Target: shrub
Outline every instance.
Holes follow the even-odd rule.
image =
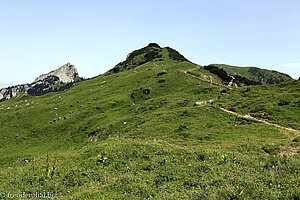
[[[177,51],[169,47],[166,47],[167,51],[168,49],[170,59],[176,60],[180,62],[187,61],[188,61],[186,58]]]
[[[166,74],[166,72],[161,72],[156,75],[159,76]]]
[[[292,140],[294,142],[300,142],[300,136],[297,137]]]
[[[271,145],[266,145],[262,147],[262,150],[271,155],[276,155],[280,153],[280,149],[278,145],[277,145],[269,144]]]
[[[289,100],[281,99],[278,104],[278,106],[289,105],[290,101]]]
[[[207,65],[209,66],[204,66],[204,69],[207,70],[208,70],[212,73],[216,75],[222,79],[223,81],[227,83],[231,81],[232,79],[227,73],[226,71],[221,68],[218,67],[214,65]]]
[[[143,64],[144,64],[157,58],[161,58],[163,56],[159,53],[162,51],[158,44],[152,43],[150,43],[148,46],[138,50],[133,51],[133,52],[128,55],[125,61],[121,62],[114,67],[113,69],[109,70],[109,72],[108,74],[114,73],[118,73],[122,71],[131,69]]]
[[[131,93],[130,98],[135,102],[142,100],[148,100],[149,98],[150,93],[150,89],[145,89],[141,87],[139,90],[135,90]]]

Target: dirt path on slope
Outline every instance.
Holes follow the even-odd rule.
[[[299,135],[300,131],[295,129],[286,127],[276,124],[269,122],[265,120],[256,118],[249,115],[242,115],[232,111],[228,110],[224,108],[219,108],[223,111],[243,118],[250,119],[264,123],[268,125],[277,127],[278,128],[293,132],[297,135]],[[297,147],[291,146],[291,143],[287,141],[285,141],[285,143],[286,145],[281,146],[280,149],[281,152],[280,153],[281,157],[283,155],[294,155],[299,154],[299,147]],[[271,155],[269,154],[265,152],[266,154],[267,155]]]
[[[197,79],[200,80],[207,82],[213,85],[219,86],[224,88],[228,88],[231,89],[230,87],[216,83],[213,82],[212,76],[207,76],[211,79],[209,80],[208,80],[204,78],[202,78],[198,76],[191,74],[189,71],[193,70],[192,69],[185,71],[181,70],[181,72],[187,75]]]
[[[278,128],[284,129],[290,131],[292,131],[299,134],[300,132],[300,131],[295,129],[286,127],[276,124],[269,122],[265,120],[256,118],[249,115],[248,114],[246,115],[239,114],[233,111],[231,111],[221,107],[220,110],[221,108],[221,110],[226,112],[237,116],[240,117],[247,119],[251,119],[257,121],[270,125],[274,126]]]
[[[228,113],[235,115],[242,118],[249,119],[261,122],[269,125],[274,126],[278,128],[283,129],[294,132],[300,134],[300,131],[289,127],[285,127],[278,124],[273,123],[266,120],[253,117],[248,114],[244,115],[238,113],[233,111],[228,110],[224,108],[220,107],[221,110]],[[199,105],[205,105],[210,104],[219,98],[214,98],[207,101],[198,101],[194,104]]]
[[[250,119],[264,123],[269,125],[274,126],[278,128],[294,132],[298,134],[300,134],[300,131],[292,128],[282,126],[278,124],[272,123],[265,120],[256,118],[249,115],[244,115],[228,110],[224,108],[220,107],[221,110],[223,111],[243,118]],[[210,81],[207,80],[203,78],[201,78],[190,73],[188,72],[192,70],[193,69],[189,69],[191,70],[183,71],[184,70],[180,71],[187,75],[200,80],[205,81],[213,85],[215,85],[231,89],[233,88],[226,86],[215,83],[213,83],[211,75],[210,77]],[[218,99],[219,98],[214,98],[207,101],[199,101],[194,104],[198,105],[204,105],[209,104]]]
[[[204,105],[213,103],[215,100],[220,99],[217,97],[206,101],[198,101],[194,104],[199,105]]]

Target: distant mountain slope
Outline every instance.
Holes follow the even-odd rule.
[[[230,75],[234,76],[237,75],[241,77],[243,77],[254,83],[263,84],[276,84],[282,82],[293,80],[289,75],[275,71],[271,70],[262,69],[254,67],[240,67],[222,64],[212,64],[207,66],[214,66],[220,68],[224,70]]]
[[[20,93],[27,93],[31,95],[41,95],[54,91],[59,91],[64,90],[71,87],[75,81],[76,82],[77,82],[81,80],[81,79],[75,66],[69,63],[68,63],[55,70],[50,72],[46,74],[41,75],[37,78],[35,80],[33,83],[29,84],[18,85],[0,89],[0,101],[4,101],[11,98],[15,97]]]

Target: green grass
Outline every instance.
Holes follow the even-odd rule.
[[[237,108],[239,104],[233,104],[233,99],[242,103],[247,98],[265,104],[267,97],[260,96],[268,91],[275,96],[270,103],[276,104],[285,112],[294,117],[289,118],[286,114],[279,116],[283,124],[290,123],[297,125],[298,110],[291,106],[298,101],[298,82],[291,82],[284,85],[249,87],[251,96],[245,97],[241,94],[248,88],[237,89],[228,95],[221,95],[226,87],[219,78],[200,67],[187,61],[180,62],[171,58],[182,58],[176,54],[170,57],[167,49],[162,48],[161,53],[162,57],[117,73],[104,74],[94,79],[77,83],[69,90],[36,97],[27,95],[0,103],[0,192],[20,194],[25,193],[46,192],[57,194],[59,199],[235,199],[299,199],[299,152],[291,154],[298,146],[298,134],[276,128],[256,121],[240,118],[219,110],[219,103],[237,110],[242,113],[248,111]],[[196,101],[204,101],[221,96],[217,103],[200,106],[194,106]],[[197,77],[211,76],[216,84],[182,73],[187,70]],[[296,97],[287,105],[279,106],[277,99],[284,97],[283,105],[287,97]],[[133,57],[136,64],[140,58]],[[272,116],[277,117],[275,110]]]
[[[252,116],[262,118],[281,125],[299,130],[300,130],[300,87],[300,81],[291,81],[283,83],[274,85],[265,85],[259,86],[245,87],[239,88],[229,92],[229,95],[223,95],[221,99],[218,102],[228,108],[242,114],[250,113]]]
[[[5,177],[1,188],[5,191],[23,192],[46,191],[57,193],[60,198],[91,199],[118,199],[122,198],[131,199],[146,199],[151,198],[158,199],[169,198],[182,199],[200,198],[207,199],[258,198],[265,199],[276,199],[280,198],[291,199],[298,194],[299,180],[297,179],[299,160],[288,156],[281,157],[277,156],[267,157],[255,149],[246,152],[233,151],[229,148],[215,147],[205,148],[201,147],[201,143],[190,145],[173,145],[162,139],[156,141],[148,139],[147,140],[112,137],[101,143],[93,142],[81,149],[63,153],[57,153],[49,155],[37,156],[34,161],[27,163],[21,163],[5,171],[1,170],[1,177]]]
[[[240,67],[222,64],[213,64],[211,65],[216,66],[225,70],[228,74],[241,76],[246,78],[252,81],[258,82],[264,84],[273,84],[293,80],[289,75],[275,71],[272,71],[255,67]]]

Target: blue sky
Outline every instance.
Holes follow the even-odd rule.
[[[209,0],[129,0],[125,1],[117,0],[110,1],[102,0],[25,0],[0,1],[0,78],[0,86],[32,82],[37,76],[55,69],[66,63],[70,62],[76,66],[81,76],[88,78],[103,73],[125,59],[127,54],[136,49],[144,47],[151,42],[155,42],[163,46],[169,46],[176,49],[191,61],[199,64],[222,63],[243,66],[255,66],[287,73],[297,79],[300,75],[300,0]]]

